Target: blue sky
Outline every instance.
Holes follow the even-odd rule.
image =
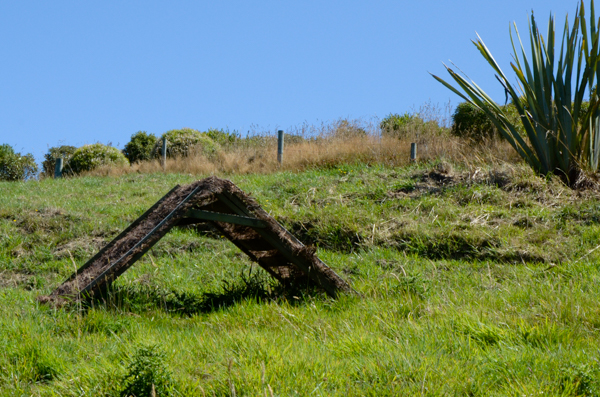
[[[503,91],[471,42],[478,32],[506,72],[511,60],[509,25],[514,20],[525,35],[531,10],[545,29],[550,12],[554,14],[561,29],[566,14],[574,15],[578,0],[356,1],[120,1],[0,1],[0,143],[8,143],[21,152],[32,152],[39,161],[50,147],[65,144],[77,146],[101,141],[122,148],[134,132],[144,130],[158,135],[170,129],[188,127],[204,130],[213,127],[245,132],[255,126],[265,130],[285,129],[305,122],[313,124],[345,118],[373,118],[415,110],[428,101],[434,104],[459,103],[457,98],[428,74],[446,75],[442,63],[451,60],[500,102],[504,101]]]

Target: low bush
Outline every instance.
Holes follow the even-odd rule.
[[[214,141],[206,134],[190,128],[185,128],[177,130],[171,130],[164,133],[154,146],[152,152],[154,158],[160,158],[162,147],[162,139],[167,138],[167,156],[171,158],[184,157],[189,155],[198,153],[210,157],[219,151],[220,145]]]
[[[426,131],[424,130],[439,132],[441,128],[436,121],[432,120],[426,121],[418,114],[411,114],[407,112],[402,115],[395,113],[389,115],[381,121],[379,125],[382,135],[397,137],[399,138],[404,137],[410,132]]]
[[[54,147],[49,148],[48,152],[44,156],[44,160],[42,163],[42,174],[45,176],[52,176],[54,175],[56,160],[58,158],[63,158],[63,164],[66,164],[70,159],[77,148],[75,146],[63,145],[62,146]]]
[[[241,138],[241,137],[236,131],[230,132],[227,130],[210,128],[205,134],[215,142],[223,146],[229,146],[234,144],[238,142]]]
[[[124,146],[123,153],[127,158],[131,164],[142,161],[149,161],[152,157],[152,151],[158,140],[154,134],[149,134],[144,131],[139,131],[132,135],[130,141]]]
[[[461,102],[456,108],[452,116],[452,122],[451,133],[456,136],[463,138],[470,138],[481,141],[484,138],[493,138],[498,135],[496,129],[491,121],[484,112],[468,102]]]
[[[37,165],[32,154],[21,155],[21,153],[15,152],[11,146],[7,144],[2,144],[0,147],[0,181],[18,181],[25,180],[33,176],[37,173],[38,169]]]
[[[588,112],[590,104],[589,105],[589,101],[585,101],[581,103],[581,105],[579,115],[579,120],[585,119],[584,118],[585,114]]]
[[[490,139],[502,138],[502,136],[497,130],[487,115],[481,110],[468,102],[462,102],[456,108],[452,116],[452,122],[451,133],[457,137],[469,139],[477,143]],[[519,114],[515,106],[511,103],[500,107],[507,116],[515,125],[519,125]],[[519,127],[520,132],[525,133]]]
[[[135,396],[168,396],[173,394],[173,385],[172,374],[165,364],[166,356],[164,352],[155,345],[139,347],[130,359],[127,368],[127,373],[122,380],[123,388],[120,395],[124,397]]]
[[[418,115],[412,115],[407,112],[402,115],[396,113],[390,114],[380,122],[380,127],[381,131],[387,134],[392,135],[399,133],[405,127],[416,122],[423,122]]]
[[[78,174],[86,171],[90,171],[102,166],[111,165],[120,166],[129,164],[129,162],[122,152],[116,148],[99,143],[86,145],[75,150],[70,160],[65,164],[64,171],[65,174]]]

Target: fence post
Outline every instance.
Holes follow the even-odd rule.
[[[165,136],[162,140],[162,152],[161,150],[162,158],[162,163],[163,171],[166,171],[166,163],[167,145],[167,139]]]
[[[284,130],[278,130],[278,143],[277,160],[280,165],[282,164],[283,158],[284,135]]]
[[[411,143],[411,149],[410,158],[411,162],[416,162],[417,158],[417,144],[415,143]]]
[[[61,157],[55,159],[55,168],[54,177],[56,178],[60,178],[62,177],[63,163],[63,158]]]

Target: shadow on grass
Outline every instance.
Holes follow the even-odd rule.
[[[221,291],[196,294],[192,293],[163,289],[157,286],[145,285],[114,286],[97,299],[88,302],[88,306],[104,306],[109,309],[116,309],[136,313],[159,309],[172,313],[187,316],[203,313],[208,313],[227,308],[245,300],[252,300],[258,302],[262,302],[274,300],[287,300],[296,304],[301,302],[307,297],[319,293],[313,288],[284,288],[266,276],[258,274],[253,274],[246,275],[242,273],[242,278],[233,282],[225,281]]]

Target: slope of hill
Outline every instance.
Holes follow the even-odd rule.
[[[319,291],[285,291],[215,231],[185,228],[172,231],[118,281],[105,299],[88,307],[77,304],[57,310],[38,303],[35,298],[48,293],[176,184],[189,183],[203,177],[168,173],[0,183],[0,395],[116,395],[155,388],[157,395],[345,395],[582,395],[598,393],[599,300],[600,208],[597,190],[572,191],[554,179],[542,180],[520,165],[471,169],[440,162],[402,167],[343,165],[296,173],[284,172],[267,175],[228,176],[304,243],[315,245],[320,258],[351,283],[360,295],[346,295],[334,301]]]

